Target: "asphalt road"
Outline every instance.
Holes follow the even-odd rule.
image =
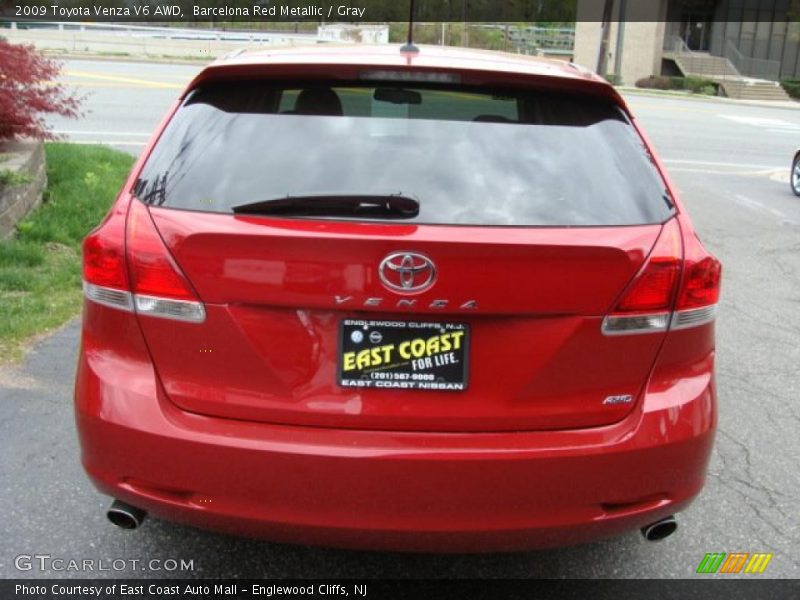
[[[628,98],[664,159],[705,243],[724,263],[724,285],[718,325],[719,430],[706,488],[696,502],[679,516],[679,533],[658,544],[646,543],[637,533],[580,547],[506,555],[435,556],[346,551],[281,545],[214,534],[151,519],[136,533],[117,530],[104,519],[108,500],[93,490],[80,468],[70,400],[78,330],[76,321],[35,346],[22,367],[0,369],[0,486],[0,577],[86,576],[91,574],[48,570],[19,571],[15,566],[16,555],[46,554],[67,559],[180,559],[193,561],[193,572],[142,571],[127,564],[123,570],[98,573],[103,576],[365,577],[691,577],[706,552],[771,552],[775,555],[764,576],[797,578],[800,573],[800,469],[796,468],[800,450],[800,385],[797,373],[800,362],[800,203],[787,186],[789,161],[800,140],[800,110],[751,106],[728,102],[634,96]],[[75,61],[67,63],[65,81],[88,93],[86,119],[75,122],[54,119],[53,125],[73,141],[107,143],[137,154],[160,117],[198,68],[187,66]]]

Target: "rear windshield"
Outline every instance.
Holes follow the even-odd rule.
[[[192,92],[170,122],[143,169],[134,191],[142,200],[154,205],[206,212],[231,213],[236,206],[289,197],[368,195],[373,196],[403,195],[419,201],[419,212],[407,221],[434,224],[509,226],[585,226],[663,223],[673,212],[663,183],[641,141],[622,111],[610,101],[592,96],[536,91],[514,91],[356,83],[330,87],[301,83],[285,84],[261,81],[203,87]]]

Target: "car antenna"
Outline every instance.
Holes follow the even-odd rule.
[[[414,7],[414,0],[409,0],[409,23],[407,37],[407,42],[400,49],[401,52],[405,52],[418,53],[419,49],[413,42]]]

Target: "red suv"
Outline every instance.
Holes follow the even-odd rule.
[[[720,263],[704,249],[659,162],[620,96],[605,81],[571,64],[492,53],[425,47],[416,52],[386,46],[295,49],[236,55],[205,68],[182,94],[135,167],[109,214],[84,242],[85,308],[75,398],[84,467],[98,489],[116,499],[108,515],[119,526],[135,528],[148,511],[161,518],[272,540],[351,547],[432,551],[508,550],[577,543],[640,528],[653,540],[675,530],[673,513],[686,507],[703,487],[716,421],[714,320],[720,285]]]

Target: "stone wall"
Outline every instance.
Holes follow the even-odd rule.
[[[14,232],[16,224],[34,208],[40,204],[47,181],[44,146],[41,141],[24,140],[0,143],[0,153],[3,159],[0,163],[0,171],[9,171],[19,174],[24,177],[24,181],[16,185],[6,185],[0,184],[0,238],[6,238]]]

